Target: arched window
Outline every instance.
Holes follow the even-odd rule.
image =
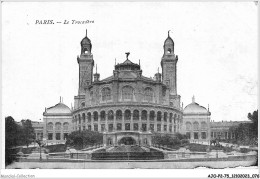
[[[82,102],[81,105],[81,107],[85,107],[85,102]]]
[[[134,110],[133,113],[133,120],[139,120],[139,111],[138,110]]]
[[[141,120],[147,120],[147,111],[145,110],[144,109],[141,113]]]
[[[145,101],[151,102],[152,100],[153,102],[153,90],[149,87],[147,87],[144,92],[144,97]]]
[[[85,118],[86,120],[85,114],[84,112],[82,115],[83,123],[85,123]]]
[[[101,119],[101,121],[105,121],[106,119],[106,115],[105,111],[101,111],[100,115]]]
[[[55,130],[61,130],[61,124],[62,123],[59,122],[55,123]]]
[[[170,112],[170,117],[169,122],[172,123],[173,114],[171,113]]]
[[[79,124],[81,124],[81,115],[79,113],[78,116]]]
[[[63,130],[69,130],[69,124],[70,123],[67,122],[63,123]]]
[[[122,120],[122,111],[121,110],[117,110],[116,113],[116,120]]]
[[[114,120],[114,114],[112,110],[108,111],[108,120]]]
[[[104,89],[103,87],[101,94],[102,92],[102,101],[112,100],[111,99],[111,92],[110,88],[106,87]]]
[[[163,119],[164,117],[164,122],[167,122],[167,117],[168,113],[166,112],[164,112],[164,116]]]
[[[87,118],[88,122],[91,122],[91,113],[89,111],[87,114]]]
[[[207,130],[207,123],[205,122],[201,122],[201,129],[205,130],[206,128]]]
[[[155,116],[155,112],[154,111],[150,111],[150,117],[149,115],[150,121],[154,121]]]
[[[96,111],[93,113],[94,121],[98,121],[98,112]]]
[[[176,119],[177,121],[177,116],[178,115],[174,114],[174,124],[178,123],[177,122]]]
[[[133,98],[133,93],[134,91],[132,87],[130,86],[126,86],[122,88],[122,96],[123,100],[132,100]]]
[[[190,122],[186,122],[186,131],[190,131],[191,129],[191,123]]]
[[[124,114],[124,119],[126,120],[130,120],[131,118],[131,111],[130,110],[126,110]]]
[[[75,120],[76,126],[78,122],[77,119],[77,115],[75,115]]]
[[[193,130],[199,130],[199,123],[198,122],[194,122],[193,125]]]
[[[157,121],[161,121],[162,115],[162,114],[159,110],[157,113]]]
[[[167,50],[167,54],[170,54],[171,53],[171,49],[169,47]]]
[[[53,130],[53,123],[51,122],[50,121],[47,125],[47,130]]]

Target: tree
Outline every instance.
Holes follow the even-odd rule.
[[[85,131],[75,131],[69,134],[67,139],[66,144],[68,146],[72,146],[78,149],[82,149],[83,148],[87,145],[91,146],[101,144],[103,143],[103,135],[101,133],[93,131],[87,130],[83,130]]]
[[[248,119],[252,121],[253,123],[251,125],[251,130],[253,137],[256,137],[257,139],[258,135],[258,110],[254,111],[251,115],[251,113],[248,113]]]
[[[242,123],[237,126],[230,127],[229,131],[232,135],[233,132],[235,135],[235,137],[232,143],[236,143],[240,145],[257,145],[258,139],[258,110],[252,113],[248,113],[248,119],[252,121],[252,123]]]
[[[12,163],[15,159],[14,155],[12,154],[15,154],[15,150],[13,149],[12,148],[17,146],[21,144],[20,138],[20,134],[22,130],[20,126],[17,124],[13,118],[14,117],[9,116],[5,118],[5,165],[8,165]]]
[[[28,146],[31,142],[35,140],[35,135],[34,128],[32,126],[31,120],[27,119],[28,120],[24,120],[20,121],[22,122],[22,134],[21,132],[22,139],[24,143],[28,148]]]

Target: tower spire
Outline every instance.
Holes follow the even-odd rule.
[[[195,103],[195,96],[193,95],[192,99],[192,103]]]
[[[170,37],[169,32],[170,34],[170,30],[168,30],[168,37]]]
[[[86,30],[86,38],[87,36],[87,28]]]

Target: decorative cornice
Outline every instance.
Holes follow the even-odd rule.
[[[164,105],[155,104],[149,103],[144,103],[136,102],[131,103],[127,102],[118,102],[114,103],[109,103],[96,105],[84,107],[85,108],[80,108],[73,111],[72,110],[72,114],[82,111],[84,111],[97,108],[101,108],[116,107],[143,107],[156,108],[160,108],[170,110],[172,110],[179,113],[183,114],[183,112],[179,109]]]

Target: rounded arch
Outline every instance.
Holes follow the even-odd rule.
[[[114,114],[113,110],[109,110],[108,113],[108,120],[114,120]]]
[[[174,114],[174,124],[176,124],[177,116],[178,115]]]
[[[157,113],[157,121],[161,121],[162,117],[162,113],[163,112],[159,111]]]
[[[170,123],[172,123],[173,115],[173,113],[170,113],[169,120]]]
[[[84,101],[82,102],[81,103],[81,107],[85,107],[85,101]]]
[[[186,131],[191,131],[192,127],[192,126],[191,122],[186,122],[185,127],[186,125]]]
[[[91,122],[91,113],[89,111],[87,114],[87,118],[88,122]]]
[[[61,123],[60,122],[56,122],[55,125],[55,130],[61,130]]]
[[[100,113],[101,121],[105,121],[106,119],[106,112],[105,111],[101,111]]]
[[[102,101],[112,100],[111,99],[111,89],[108,87],[104,87],[101,91],[101,95]]]
[[[199,124],[196,120],[194,123],[193,121],[193,130],[197,131],[198,129],[199,131]]]
[[[122,111],[121,110],[117,110],[116,113],[116,120],[122,120]]]
[[[168,115],[167,111],[166,113],[165,111],[163,116],[164,122],[167,122]]]
[[[53,130],[53,123],[51,122],[50,121],[47,125],[47,130]]]
[[[204,120],[202,123],[201,121],[201,129],[205,130],[209,127],[207,127],[207,124]]]
[[[146,110],[142,110],[141,115],[141,120],[147,120],[147,111]]]
[[[94,111],[93,115],[94,121],[98,121],[98,112],[96,111]]]
[[[122,138],[118,140],[118,144],[131,145],[135,145],[136,144],[136,140],[131,136],[125,136],[127,137],[122,137]]]
[[[144,97],[145,101],[151,102],[152,100],[153,102],[153,89],[150,87],[146,87],[144,91]]]
[[[139,120],[139,110],[136,110],[136,108],[133,112],[133,120]]]
[[[125,100],[133,100],[134,90],[135,89],[131,86],[127,85],[127,86],[122,87],[122,99]]]
[[[150,121],[154,121],[155,116],[155,112],[154,111],[150,111],[149,117]]]
[[[86,119],[85,113],[82,113],[82,118],[84,124]]]
[[[78,114],[78,119],[80,125],[81,123],[81,116],[82,115]]]
[[[63,125],[63,130],[69,130],[69,123],[68,122],[64,122]]]
[[[131,120],[131,112],[128,108],[126,111],[125,109],[124,115],[124,119],[127,120]]]

